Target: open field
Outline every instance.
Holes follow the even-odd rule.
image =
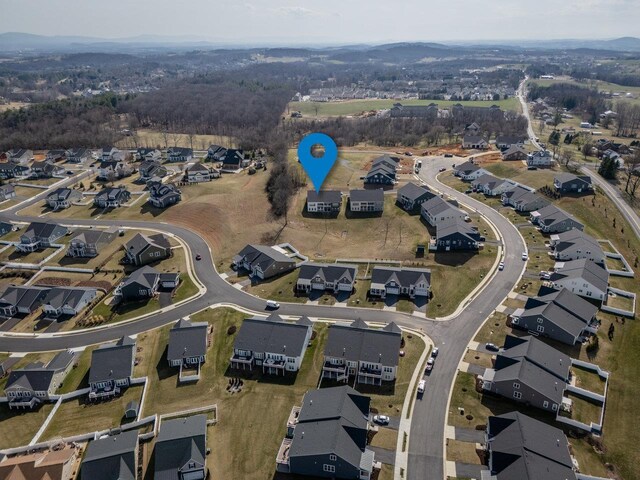
[[[38,430],[53,408],[53,404],[49,403],[40,406],[37,410],[33,411],[10,410],[7,404],[0,404],[0,424],[3,426],[0,429],[0,448],[7,448],[20,446],[28,444]]]
[[[464,463],[481,465],[480,458],[479,458],[476,452],[474,443],[459,441],[451,439],[446,439],[446,445],[447,461],[461,462]]]
[[[191,140],[187,134],[179,133],[166,133],[166,141],[164,133],[149,129],[137,129],[135,137],[125,137],[115,145],[119,148],[123,148],[134,149],[138,147],[147,147],[164,149],[173,146],[191,147],[197,150],[206,150],[212,143],[226,147],[236,147],[235,140],[229,137],[214,135],[194,135]]]
[[[571,414],[565,414],[565,412],[561,412],[561,414],[575,420],[589,425],[592,423],[598,423],[600,419],[602,408],[602,406],[592,401],[583,398],[572,393],[566,393],[565,397],[569,398],[572,402]]]
[[[45,248],[32,252],[24,253],[17,251],[15,247],[10,247],[1,253],[0,254],[0,262],[12,262],[26,264],[37,264],[41,262],[57,250],[54,248]]]
[[[366,111],[385,109],[391,108],[393,104],[399,102],[406,106],[436,104],[441,108],[445,108],[458,103],[468,106],[484,106],[488,107],[495,104],[506,110],[519,110],[519,101],[514,97],[505,100],[491,101],[462,101],[430,100],[406,99],[407,100],[384,99],[347,100],[343,101],[325,102],[290,102],[287,107],[287,112],[300,111],[304,117],[323,117],[353,115],[358,115]]]

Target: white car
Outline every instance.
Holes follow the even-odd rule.
[[[500,271],[504,270],[505,264],[502,260],[499,264],[499,268],[498,266],[499,271]]]
[[[376,415],[373,417],[373,421],[378,424],[383,425],[388,425],[390,421],[390,419],[388,416],[384,415]]]
[[[434,347],[431,353],[432,358],[433,357],[437,357],[439,352],[439,348],[438,347]]]
[[[427,362],[426,368],[426,372],[430,372],[433,368],[434,364],[435,361],[433,357],[430,357]]]
[[[541,271],[539,275],[540,275],[540,278],[545,280],[549,280],[551,276],[551,272],[545,271]]]
[[[528,260],[528,254],[527,252],[523,252],[522,255],[522,260],[524,261]]]
[[[418,394],[423,394],[425,390],[426,385],[426,381],[423,379],[419,381],[417,392],[418,390]]]
[[[267,300],[266,303],[266,307],[270,309],[278,309],[280,306],[281,305],[277,302],[272,300]]]

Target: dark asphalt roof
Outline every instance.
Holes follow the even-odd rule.
[[[349,195],[351,201],[362,202],[384,202],[384,193],[383,189],[359,189],[357,190],[350,190]]]
[[[312,280],[314,278],[318,276],[328,282],[334,282],[339,281],[342,283],[352,283],[355,279],[358,266],[346,264],[333,264],[307,263],[300,266],[299,271],[298,279]]]
[[[179,480],[178,470],[192,461],[201,466],[205,466],[207,422],[207,415],[201,414],[188,417],[162,421],[156,442],[155,451],[154,480]]]
[[[423,196],[434,196],[434,194],[430,191],[428,187],[424,186],[417,185],[411,182],[409,182],[403,186],[398,189],[398,194],[407,198],[413,201],[415,201]]]
[[[497,480],[535,480],[544,479],[567,480],[575,480],[575,475],[566,437],[561,430],[517,412],[511,412],[498,416],[491,416],[488,420],[488,425],[493,473],[497,475]]]
[[[76,355],[73,351],[69,350],[59,352],[47,365],[47,368],[55,371],[60,370],[66,369],[75,359]]]
[[[138,438],[136,429],[89,442],[81,467],[81,480],[134,480],[136,477],[136,450]]]
[[[89,384],[103,381],[121,379],[131,377],[133,373],[133,363],[135,352],[135,340],[129,337],[123,337],[115,343],[103,344],[92,352],[91,365],[89,375]]]
[[[532,336],[518,337],[507,335],[505,339],[504,348],[498,355],[496,361],[496,368],[500,367],[504,359],[517,360],[525,359],[540,367],[562,380],[568,380],[571,363],[571,358],[567,355],[561,352]]]
[[[90,229],[81,229],[76,231],[75,235],[72,237],[71,242],[78,241],[86,244],[97,245],[102,245],[111,243],[116,237],[116,233],[111,231],[106,230]]]
[[[67,228],[56,223],[48,221],[49,222],[33,222],[28,226],[23,235],[30,238],[39,237],[44,238],[48,238],[57,231],[60,236],[64,235],[67,231]]]
[[[273,314],[266,319],[258,318],[249,318],[244,320],[234,341],[234,349],[246,350],[254,352],[259,352],[283,354],[292,357],[300,356],[306,347],[306,339],[311,327],[299,321],[295,323],[285,322],[278,314]]]
[[[0,304],[11,305],[17,308],[20,307],[31,307],[36,300],[43,297],[49,289],[44,287],[32,286],[9,286],[0,297]]]
[[[122,284],[122,288],[125,288],[133,284],[137,284],[147,289],[151,289],[159,279],[161,274],[154,268],[149,266],[144,266],[132,272],[128,277],[127,276],[124,280]]]
[[[371,284],[387,284],[392,281],[394,281],[404,288],[415,284],[424,279],[429,286],[431,283],[431,269],[400,267],[402,268],[391,267],[375,266],[373,269],[371,279]]]
[[[48,391],[51,386],[55,372],[54,370],[41,366],[31,365],[21,369],[13,369],[9,375],[5,387],[5,391],[10,389],[19,388],[20,390],[35,391]]]
[[[590,283],[601,291],[606,292],[608,287],[609,273],[605,268],[588,259],[580,259],[557,263],[556,269],[551,275],[550,280],[555,282],[565,278],[577,278],[582,279]]]
[[[314,190],[308,190],[307,193],[307,203],[311,202],[312,203],[318,202],[327,203],[341,203],[342,199],[342,194],[340,191],[332,190],[322,190],[318,192]]]
[[[140,233],[137,233],[133,238],[124,245],[126,251],[133,256],[137,256],[150,246],[154,246],[165,249],[170,248],[170,243],[167,237],[162,234],[156,234],[147,236]]]
[[[50,290],[44,300],[44,303],[49,305],[53,308],[57,309],[61,308],[65,305],[75,309],[84,297],[89,294],[95,294],[96,289],[92,288],[74,287],[55,287]]]
[[[542,302],[552,302],[568,312],[580,318],[585,322],[589,322],[594,317],[598,311],[597,307],[587,300],[572,292],[566,289],[561,289],[533,299]]]
[[[393,323],[389,324],[387,329],[375,329],[367,327],[365,323],[356,321],[349,325],[334,324],[330,326],[324,353],[326,357],[342,358],[352,361],[359,361],[375,363],[380,363],[386,366],[397,366],[398,362],[401,339],[401,332],[392,327],[398,327]]]
[[[592,181],[590,176],[586,175],[587,176],[578,176],[574,174],[567,172],[563,172],[558,174],[553,178],[561,184],[568,183],[579,182],[591,185]]]
[[[169,339],[167,357],[168,361],[198,356],[206,355],[207,347],[207,336],[208,322],[197,322],[193,323],[185,319],[181,319],[174,324],[169,333]]]
[[[78,198],[82,197],[82,193],[76,190],[68,188],[59,188],[47,195],[47,200],[55,200],[60,201],[65,200],[71,197],[75,197]]]
[[[427,212],[429,215],[434,216],[446,211],[451,210],[457,212],[461,215],[466,215],[464,212],[439,196],[434,196],[434,197],[421,204],[421,211]]]

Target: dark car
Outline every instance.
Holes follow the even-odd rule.
[[[74,173],[73,171],[69,170],[65,172],[67,173],[65,174],[69,175],[73,175]]]
[[[492,351],[498,351],[499,349],[495,344],[491,343],[487,343],[485,346],[486,349]]]
[[[202,259],[201,255],[199,254],[198,253],[195,257],[196,260],[198,261]]]
[[[447,158],[452,158],[453,156],[453,154],[449,153],[444,154],[444,157]]]

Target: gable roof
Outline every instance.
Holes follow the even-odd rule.
[[[331,283],[342,280],[352,283],[356,277],[357,268],[355,265],[343,264],[324,264],[311,262],[300,265],[298,279],[311,280],[317,276],[319,276],[327,282]]]
[[[398,194],[407,198],[413,201],[415,201],[424,196],[435,196],[428,187],[416,184],[409,182],[403,186],[398,189]]]
[[[388,329],[377,329],[369,328],[363,321],[355,321],[349,325],[335,324],[329,326],[328,338],[325,346],[324,355],[328,357],[341,358],[351,361],[358,361],[376,363],[380,363],[386,366],[398,366],[398,360],[402,333],[392,328]]]
[[[406,267],[398,268],[394,267],[374,266],[371,277],[371,284],[386,284],[392,281],[394,281],[403,287],[407,287],[413,285],[421,281],[425,281],[429,286],[431,283],[431,270],[422,268],[410,268]]]
[[[508,334],[505,338],[504,347],[497,356],[495,364],[496,369],[500,369],[505,365],[511,364],[513,360],[519,361],[525,359],[530,362],[550,373],[554,376],[563,381],[568,379],[571,365],[571,358],[567,355],[552,347],[532,336],[516,337]],[[505,362],[506,359],[510,360]]]
[[[462,174],[467,175],[472,173],[480,169],[481,167],[476,164],[475,164],[470,161],[467,161],[463,163],[455,166],[453,170]]]
[[[431,216],[435,216],[449,210],[453,212],[462,216],[467,216],[464,212],[439,196],[434,196],[434,197],[421,204],[421,212],[426,212]]]
[[[169,361],[182,359],[188,357],[205,356],[207,349],[207,340],[208,322],[192,322],[186,319],[180,319],[174,324],[169,333],[169,339],[167,357]]]
[[[205,466],[207,423],[206,415],[200,414],[184,418],[180,418],[162,421],[156,442],[155,449],[154,480],[177,480],[181,469],[191,462],[203,467]]]
[[[554,282],[567,278],[580,278],[590,283],[596,288],[604,292],[607,292],[609,275],[608,271],[603,267],[588,259],[580,259],[569,261],[556,263],[555,270],[550,276],[550,280]]]
[[[321,190],[317,192],[314,190],[308,190],[307,193],[307,203],[313,203],[317,202],[326,203],[341,203],[342,199],[342,194],[340,191],[332,190]]]
[[[582,252],[590,251],[599,254],[598,256],[604,257],[604,253],[600,244],[597,240],[583,231],[575,228],[573,229],[553,235],[552,235],[551,239],[554,243],[554,251],[559,252],[564,252],[569,253],[573,251],[577,252],[578,250]]]
[[[437,239],[443,238],[450,235],[457,234],[465,236],[470,240],[478,242],[480,239],[480,235],[477,228],[464,221],[464,220],[458,217],[445,219],[439,222],[436,227],[436,235]]]
[[[49,369],[40,363],[27,365],[25,368],[11,370],[5,386],[5,390],[16,389],[31,391],[48,391],[52,386],[53,378],[56,372],[52,369]]]
[[[136,429],[89,442],[81,467],[81,480],[111,480],[115,478],[118,480],[134,480],[136,477],[136,451],[138,438]]]
[[[563,172],[554,176],[554,180],[557,180],[560,184],[577,182],[576,181],[591,185],[592,181],[590,176],[586,175],[580,176],[567,172]]]
[[[350,190],[349,197],[352,202],[384,202],[384,192],[381,188],[379,189],[364,189]]]
[[[136,232],[136,235],[124,245],[125,250],[131,255],[136,257],[142,253],[148,248],[152,246],[163,249],[167,249],[171,248],[169,240],[165,235],[158,233],[159,234],[147,235]]]
[[[0,305],[11,305],[17,308],[25,307],[26,308],[31,307],[38,299],[43,297],[49,289],[45,287],[33,286],[16,286],[10,285],[0,296]]]
[[[133,365],[136,342],[130,337],[122,337],[117,342],[101,345],[92,352],[91,363],[89,374],[89,384],[103,381],[127,378],[131,377],[133,373]]]
[[[301,356],[306,346],[306,340],[311,328],[306,322],[298,321],[294,323],[286,322],[275,313],[264,319],[256,317],[245,319],[240,327],[234,342],[234,349],[251,351],[281,354],[291,357]]]
[[[248,244],[234,258],[235,262],[246,261],[254,268],[258,266],[263,273],[272,273],[272,271],[283,271],[295,267],[295,261],[277,249],[271,246]]]
[[[67,477],[63,477],[66,468],[75,459],[76,453],[76,449],[66,448],[62,450],[33,453],[25,455],[18,455],[10,458],[5,456],[0,463],[0,478],[7,480],[66,480]]]
[[[125,288],[133,284],[137,284],[143,288],[150,289],[154,287],[159,279],[161,274],[154,268],[148,265],[137,269],[122,281],[122,288]]]
[[[583,224],[574,218],[574,217],[563,210],[552,204],[550,204],[532,213],[533,217],[537,218],[538,222],[539,222],[547,226],[552,226],[556,224],[564,221],[570,219],[577,223],[577,224],[581,225]]]
[[[44,238],[48,238],[57,231],[62,235],[67,232],[67,228],[56,223],[51,221],[45,222],[33,222],[29,224],[25,231],[22,235],[31,238],[37,237]]]
[[[561,430],[517,412],[511,412],[502,415],[489,417],[487,430],[491,455],[492,473],[496,474],[497,480],[537,480],[542,478],[567,480],[576,478],[572,468],[573,464],[569,452],[567,438]]]
[[[112,231],[99,229],[80,229],[75,232],[75,235],[71,238],[71,242],[78,241],[87,244],[94,244],[98,245],[103,244],[108,244],[112,242],[116,237],[116,233]]]
[[[53,287],[47,294],[44,300],[44,303],[49,305],[53,308],[58,309],[67,305],[70,307],[75,309],[84,297],[89,294],[95,293],[96,289],[92,288],[74,287]]]

